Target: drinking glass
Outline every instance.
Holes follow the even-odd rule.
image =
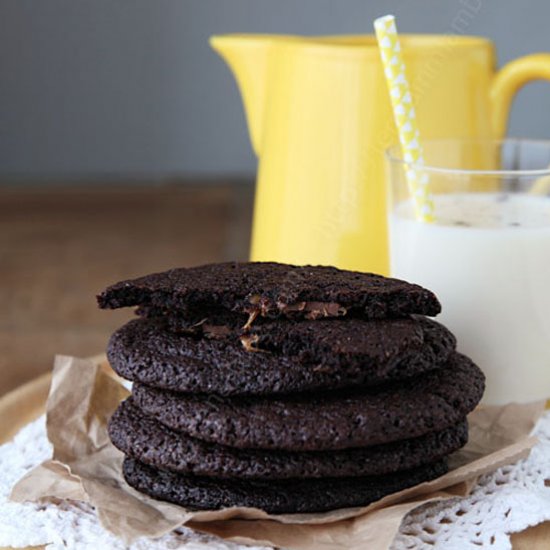
[[[518,139],[492,140],[468,140],[451,139],[424,142],[424,166],[412,166],[403,160],[399,147],[392,147],[386,153],[389,183],[388,219],[390,240],[390,267],[392,276],[420,284],[434,291],[442,303],[442,313],[438,319],[456,334],[459,351],[471,357],[485,373],[487,379],[484,403],[492,404],[550,399],[550,142]],[[415,205],[405,172],[411,169],[427,179],[434,205],[435,221],[431,223],[418,220],[415,216]]]

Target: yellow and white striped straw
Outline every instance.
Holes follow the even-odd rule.
[[[402,149],[403,157],[406,164],[406,178],[414,204],[416,219],[425,222],[434,222],[434,206],[430,191],[428,175],[423,171],[419,171],[414,168],[424,164],[423,154],[410,87],[406,75],[406,71],[394,16],[388,15],[374,20],[374,26],[390,96],[396,125]]]

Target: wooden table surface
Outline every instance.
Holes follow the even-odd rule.
[[[252,184],[221,182],[155,184],[87,184],[79,182],[72,185],[0,185],[0,395],[51,368],[55,353],[88,356],[104,351],[109,334],[131,316],[129,311],[99,311],[94,296],[107,285],[122,279],[179,266],[188,266],[226,259],[247,259],[253,192]]]

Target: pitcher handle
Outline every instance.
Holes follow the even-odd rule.
[[[493,135],[498,138],[503,137],[506,131],[511,104],[514,97],[521,87],[530,82],[536,80],[546,80],[550,81],[550,53],[536,53],[519,58],[505,65],[496,75],[491,88],[492,118]]]

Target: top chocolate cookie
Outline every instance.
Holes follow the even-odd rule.
[[[437,315],[442,308],[433,293],[417,285],[373,274],[341,270],[327,266],[297,266],[268,262],[228,262],[188,268],[180,268],[120,282],[109,287],[97,297],[100,308],[111,309],[132,306],[141,306],[157,308],[176,314],[183,314],[187,311],[221,312],[226,311],[249,314],[251,320],[258,315],[273,318],[281,317],[314,319],[324,317],[341,317],[349,314],[368,319],[402,317],[410,314]]]

